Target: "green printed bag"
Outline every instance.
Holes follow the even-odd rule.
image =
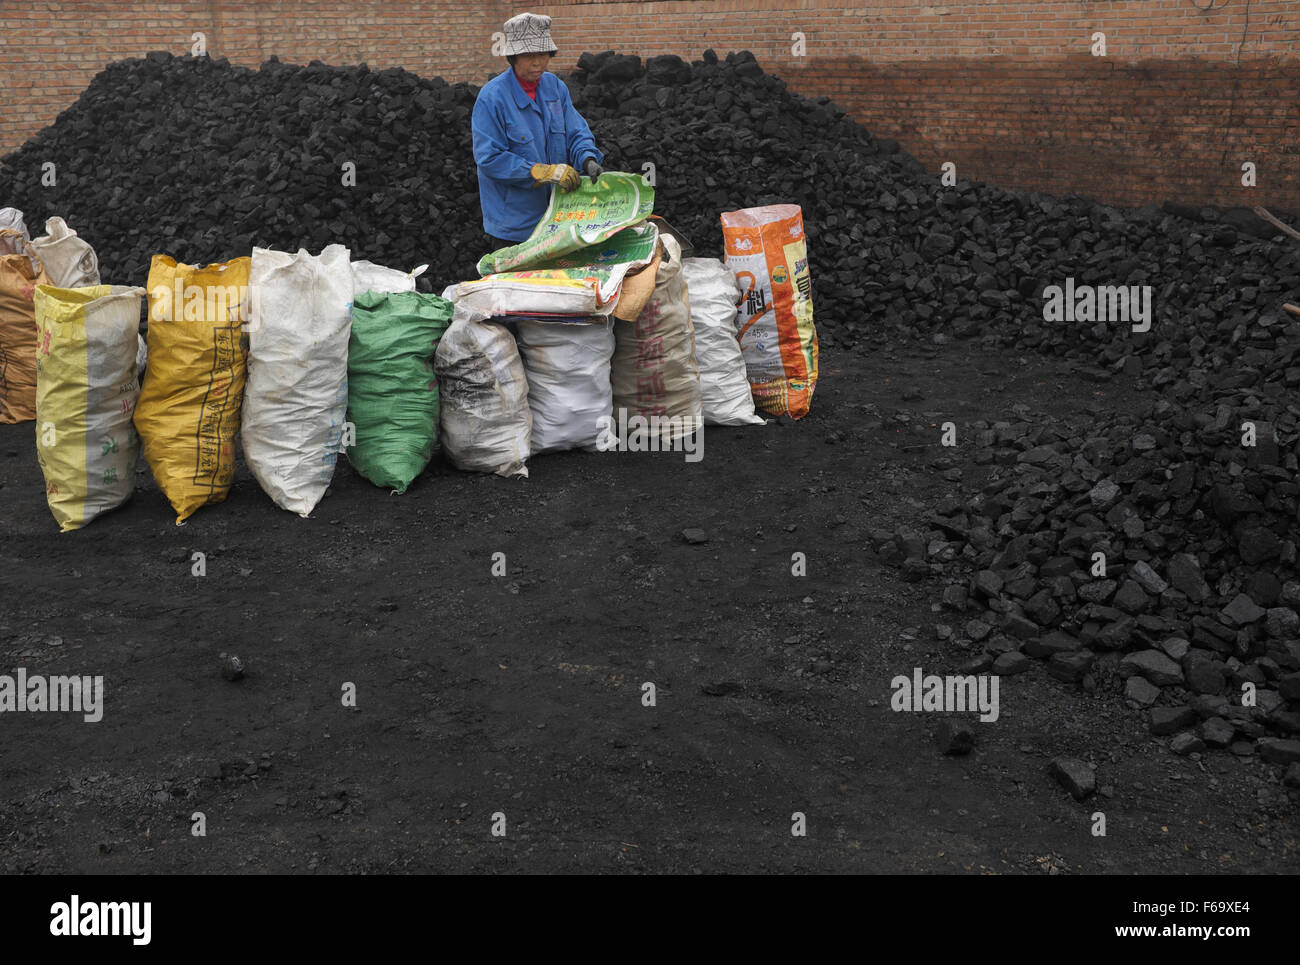
[[[601,243],[628,227],[644,220],[653,213],[655,192],[653,187],[640,175],[620,172],[604,172],[595,183],[583,178],[577,189],[566,193],[553,188],[547,209],[529,238],[524,241],[482,256],[477,266],[480,276],[549,266],[569,253]]]

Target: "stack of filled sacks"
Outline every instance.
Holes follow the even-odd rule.
[[[0,422],[36,421],[36,456],[43,475],[48,505],[62,531],[74,530],[124,503],[132,494],[138,441],[131,421],[139,388],[137,378],[138,332],[143,289],[100,284],[97,255],[59,216],[46,220],[46,235],[31,239],[20,210],[0,208]]]
[[[73,531],[125,503],[133,494],[139,443],[132,417],[139,393],[140,321],[144,288],[101,284],[97,254],[61,217],[51,217],[45,223],[46,233],[30,243],[47,281],[34,288],[33,306],[36,329],[35,383],[36,455],[45,483],[47,503],[62,532]]]
[[[96,252],[59,217],[48,218],[45,235],[31,238],[21,210],[0,207],[0,424],[36,420],[36,455],[44,480],[47,503],[62,531],[77,530],[96,517],[125,503],[132,493],[139,442],[131,421],[139,390],[137,358],[143,288],[101,285]]]
[[[452,297],[475,323],[505,325],[513,335],[526,376],[532,423],[529,450],[534,454],[579,448],[594,451],[614,405],[609,368],[615,349],[614,318],[633,317],[652,286],[645,279],[658,247],[658,228],[648,218],[653,209],[654,191],[639,175],[611,172],[568,193],[553,190],[547,210],[527,241],[483,256],[478,265],[482,278],[455,286]]]
[[[331,244],[318,255],[257,248],[249,255],[203,266],[186,265],[162,253],[153,257],[146,288],[100,285],[97,254],[59,217],[47,219],[45,236],[31,239],[21,211],[0,207],[0,422],[38,420],[37,451],[51,512],[67,532],[124,503],[133,492],[136,456],[142,450],[157,483],[182,523],[200,507],[225,500],[233,481],[237,440],[256,481],[281,508],[308,516],[325,494],[341,451],[364,478],[401,493],[424,470],[437,448],[439,417],[434,354],[453,313],[450,301],[414,290],[423,267],[407,273],[351,259],[347,248]],[[139,334],[140,311],[148,297],[148,345]]]
[[[98,262],[94,250],[58,217],[47,218],[45,236],[31,238],[22,212],[14,207],[0,208],[0,423],[18,423],[36,418],[37,370],[37,343],[36,290],[43,286],[66,289],[100,285]]]
[[[448,402],[443,411],[446,452],[457,466],[525,476],[528,455],[571,449],[613,449],[633,435],[653,448],[669,448],[706,422],[732,425],[763,422],[754,413],[735,327],[738,287],[728,268],[717,260],[683,260],[679,243],[653,214],[654,190],[637,174],[607,173],[569,193],[553,192],[548,208],[529,240],[484,256],[478,265],[482,278],[451,287],[443,294],[456,302],[457,317],[439,353],[439,381],[457,380],[455,369],[482,377],[447,392],[466,402]],[[447,423],[468,415],[473,407],[474,447],[463,452]],[[520,450],[517,413],[521,395],[526,395],[531,422],[527,446]],[[511,373],[516,352],[527,383],[520,386]],[[700,286],[700,312],[693,310],[687,286]],[[696,326],[708,353],[697,359]],[[496,444],[483,449],[492,428]]]
[[[437,439],[437,389],[432,360],[440,337],[451,317],[451,305],[435,295],[415,293],[415,275],[351,259],[348,248],[330,244],[318,255],[254,248],[252,255],[202,267],[180,264],[165,254],[154,256],[148,283],[150,307],[149,365],[135,419],[152,473],[182,522],[201,506],[225,500],[233,478],[236,436],[253,477],[279,507],[307,517],[328,491],[340,451],[368,480],[401,493],[428,463]]]

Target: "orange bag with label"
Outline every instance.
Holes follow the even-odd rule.
[[[809,412],[818,374],[818,345],[813,320],[810,277],[801,210],[798,205],[780,204],[722,213],[721,219],[727,265],[737,278],[742,294],[735,323],[756,408],[765,413],[800,418]]]

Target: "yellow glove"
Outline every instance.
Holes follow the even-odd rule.
[[[549,183],[558,184],[561,190],[566,192],[571,191],[578,187],[580,183],[580,176],[574,168],[566,164],[539,164],[532,165],[530,173],[535,182],[534,187]]]

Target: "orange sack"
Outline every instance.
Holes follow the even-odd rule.
[[[16,423],[35,419],[37,330],[35,322],[34,294],[37,286],[50,283],[25,232],[7,229],[0,231],[0,424]]]
[[[756,408],[769,415],[788,415],[796,419],[808,414],[818,375],[818,345],[813,320],[811,283],[801,209],[797,205],[779,204],[726,212],[721,217],[727,265],[735,275],[742,293],[736,320],[737,331]]]

